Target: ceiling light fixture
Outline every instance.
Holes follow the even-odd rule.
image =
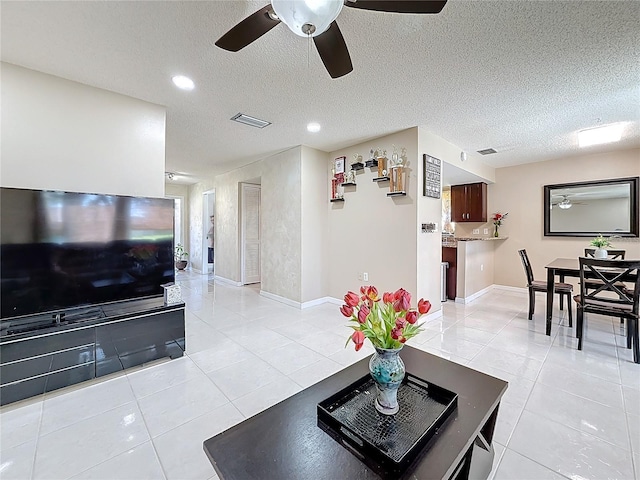
[[[563,196],[563,200],[562,201],[558,203],[559,208],[564,209],[568,209],[572,207],[572,204],[570,200],[565,196]]]
[[[324,33],[339,14],[343,6],[343,0],[306,0],[302,1],[280,0],[271,0],[272,7],[279,19],[286,24],[288,28],[296,34],[305,37],[309,36],[314,37]]]
[[[580,148],[595,145],[617,142],[621,139],[622,131],[622,124],[614,124],[605,126],[592,128],[584,130],[578,132],[578,142]]]
[[[307,125],[307,130],[312,133],[316,133],[320,131],[321,130],[321,126],[319,123],[315,122],[312,122]]]
[[[185,76],[181,75],[176,75],[178,76],[173,76],[172,79],[173,83],[179,88],[183,90],[187,90],[189,91],[194,89],[195,85],[193,81],[189,78]]]
[[[491,148],[486,148],[488,149],[479,150],[476,152],[482,155],[486,155],[498,153],[497,152],[495,149]]]
[[[240,113],[239,113],[232,117],[231,120],[251,126],[259,128],[263,128],[272,124],[270,122],[253,117]]]

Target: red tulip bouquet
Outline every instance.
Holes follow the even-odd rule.
[[[375,286],[361,286],[360,291],[361,295],[348,291],[344,298],[345,304],[340,309],[341,313],[352,322],[349,326],[355,331],[346,342],[354,341],[356,352],[361,348],[366,337],[370,340],[374,347],[385,349],[394,349],[401,348],[406,341],[422,331],[421,324],[417,324],[418,318],[429,311],[432,303],[423,299],[419,300],[417,309],[411,309],[411,294],[401,288],[394,293],[384,293],[381,299]]]

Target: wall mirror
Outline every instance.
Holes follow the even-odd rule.
[[[550,185],[544,185],[544,236],[595,236],[601,233],[606,236],[639,237],[638,196],[639,177],[573,183]]]

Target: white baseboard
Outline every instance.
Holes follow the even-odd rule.
[[[299,302],[274,294],[261,290],[260,291],[260,295],[265,297],[285,304],[299,309],[304,309],[314,307],[322,304],[327,303],[338,305],[342,305],[344,303],[343,300],[332,297],[323,297],[305,302]]]
[[[322,297],[317,299],[301,303],[301,308],[304,309],[312,307],[326,303],[337,304],[342,304],[338,300],[331,297]]]
[[[214,277],[215,281],[225,284],[233,286],[237,286],[240,287],[244,285],[240,282],[235,281],[216,275]]]
[[[456,297],[455,301],[456,303],[465,304],[469,303],[492,290],[495,286],[496,285],[491,285],[469,296],[465,297]]]
[[[435,312],[426,314],[420,317],[419,322],[421,323],[427,321],[433,320],[439,318],[443,316],[443,312],[442,307],[441,309]]]
[[[344,304],[344,300],[333,297],[323,297],[325,298],[327,303],[329,303],[337,305],[342,305]]]
[[[516,287],[504,285],[500,285],[494,284],[493,286],[496,290],[500,290],[516,292],[521,293],[527,293],[528,289],[525,287]]]

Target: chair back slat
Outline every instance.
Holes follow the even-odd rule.
[[[521,249],[523,250],[519,250],[519,252],[523,266],[524,267],[527,278],[527,284],[528,286],[532,284],[534,280],[534,278],[531,266],[525,249]]]
[[[581,304],[586,308],[591,303],[600,307],[608,306],[614,308],[625,306],[632,306],[632,310],[636,315],[638,311],[638,300],[640,296],[640,260],[626,260],[598,259],[587,257],[580,257],[580,286]],[[595,278],[599,283],[594,287],[593,282],[588,283]],[[633,284],[634,288],[630,288],[624,284]]]
[[[616,249],[607,249],[607,259],[620,259],[624,260],[625,258],[626,250]],[[584,248],[585,257],[589,257],[594,258],[596,249],[588,248]]]

